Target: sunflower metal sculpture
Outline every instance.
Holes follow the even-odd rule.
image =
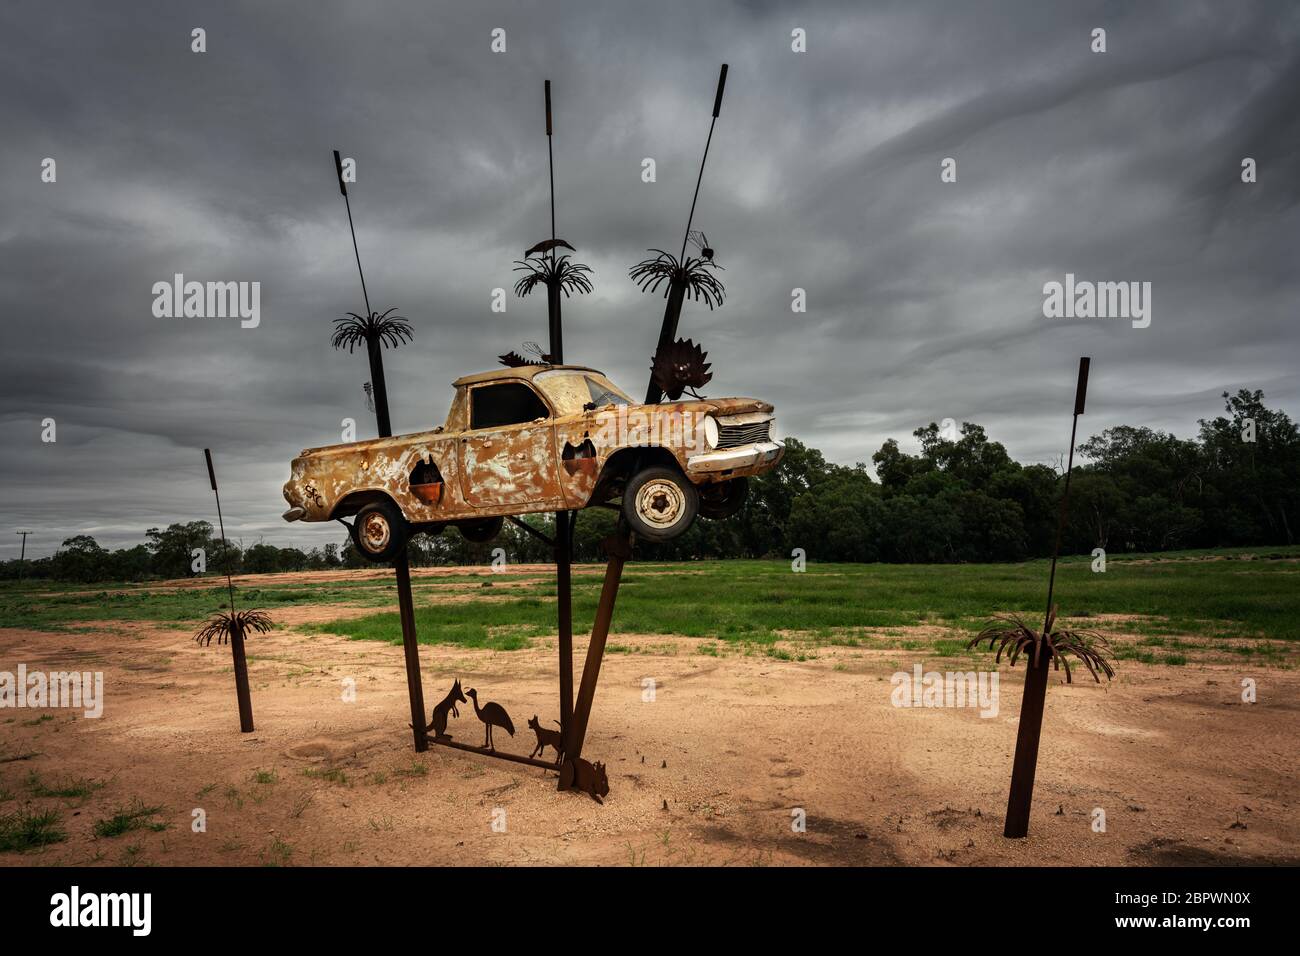
[[[216,638],[219,645],[228,643],[237,628],[240,634],[246,636],[251,632],[265,633],[273,629],[273,623],[269,615],[259,610],[243,610],[230,612],[219,612],[206,622],[194,636],[194,640],[201,646],[206,647]]]
[[[1072,655],[1085,666],[1096,682],[1100,683],[1099,671],[1105,674],[1109,680],[1114,678],[1113,655],[1109,642],[1098,633],[1087,631],[1054,630],[1057,608],[1053,606],[1047,618],[1042,634],[1034,630],[1017,614],[998,615],[966,646],[969,651],[987,640],[990,650],[997,649],[995,662],[1000,662],[1003,652],[1008,651],[1008,664],[1013,667],[1021,653],[1029,654],[1031,666],[1036,667],[1045,648],[1054,669],[1059,670],[1064,667],[1067,683],[1073,683],[1068,657]]]
[[[657,249],[649,249],[657,256],[642,260],[629,270],[629,275],[643,292],[657,292],[660,286],[668,283],[664,293],[666,298],[674,282],[683,285],[685,297],[704,302],[712,310],[715,305],[721,305],[725,296],[725,287],[711,271],[723,268],[709,258],[685,256],[680,260],[668,252]]]
[[[702,398],[696,391],[711,380],[710,363],[706,361],[707,355],[699,345],[688,339],[679,339],[656,353],[653,359],[651,369],[653,382],[671,402],[678,400],[684,392],[689,392],[695,398]]]

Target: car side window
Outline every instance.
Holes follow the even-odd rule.
[[[477,387],[471,390],[471,429],[482,429],[530,422],[536,419],[549,417],[549,410],[532,388],[522,382],[502,382]]]

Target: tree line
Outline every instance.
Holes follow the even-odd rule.
[[[810,561],[887,562],[1007,562],[1051,555],[1064,476],[1060,467],[1017,463],[975,423],[964,423],[954,434],[932,423],[915,431],[920,453],[908,454],[891,438],[872,457],[874,479],[864,463],[846,466],[826,462],[821,452],[791,437],[779,469],[750,480],[749,497],[739,513],[726,521],[701,520],[672,543],[638,545],[638,556],[647,560],[789,556],[800,548]],[[1284,412],[1266,407],[1262,391],[1224,392],[1224,415],[1200,420],[1198,436],[1191,440],[1143,427],[1115,426],[1080,444],[1063,539],[1063,553],[1152,552],[1174,549],[1293,544],[1300,525],[1300,430]],[[306,550],[258,542],[244,549],[233,543],[224,548],[207,520],[148,529],[144,543],[110,552],[86,534],[68,538],[54,556],[25,562],[25,576],[81,582],[178,578],[196,574],[194,552],[201,549],[207,573],[263,573],[369,567],[347,539]],[[420,534],[412,538],[408,552],[413,566],[550,562],[549,545],[508,523],[497,540],[482,545],[468,542],[452,529],[435,538]],[[576,561],[601,561],[600,542],[614,530],[616,514],[594,507],[578,513],[574,536]],[[553,532],[552,516],[532,515],[524,519],[544,534]],[[19,560],[0,563],[0,578],[18,577]]]

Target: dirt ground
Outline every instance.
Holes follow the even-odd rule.
[[[158,865],[681,864],[1135,865],[1300,863],[1296,781],[1300,706],[1300,675],[1251,665],[1144,665],[1124,661],[1112,685],[1050,685],[1030,838],[1008,842],[1001,835],[1023,671],[1002,666],[1000,713],[984,719],[974,709],[893,707],[890,675],[919,661],[928,670],[949,670],[951,662],[918,653],[829,646],[805,663],[728,652],[699,654],[700,640],[617,633],[609,640],[635,652],[606,655],[584,755],[607,763],[611,791],[604,805],[557,788],[548,771],[435,746],[413,753],[401,647],[281,629],[250,642],[256,733],[239,734],[228,647],[196,648],[186,631],[156,625],[108,624],[93,632],[0,631],[0,669],[103,670],[106,704],[99,720],[64,710],[0,710],[0,815],[22,807],[59,809],[68,839],[33,852],[0,854],[1,865],[149,863]],[[527,755],[535,741],[525,722],[536,712],[546,727],[557,717],[555,641],[542,639],[532,649],[508,652],[420,646],[426,704],[431,709],[455,679],[508,708],[516,727],[513,739],[498,731],[498,748]],[[93,825],[137,802],[161,808],[150,820],[162,827],[97,838]],[[85,797],[35,797],[31,773],[47,788],[86,778],[100,785]],[[276,611],[284,624],[341,618],[343,608],[309,606]],[[480,744],[484,733],[469,704],[448,727],[458,741]],[[1257,680],[1258,702],[1241,702],[1241,678]],[[192,829],[195,808],[205,811],[206,833]],[[1093,832],[1094,808],[1105,812],[1105,832]],[[806,833],[791,826],[798,809],[806,813]],[[577,638],[575,669],[581,668],[586,642]],[[654,701],[643,700],[646,678],[654,680]],[[355,702],[343,700],[347,680],[355,682]]]

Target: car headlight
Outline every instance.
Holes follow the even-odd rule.
[[[709,447],[716,448],[719,440],[719,425],[715,418],[711,416],[706,416],[703,425],[704,435],[706,442]]]

